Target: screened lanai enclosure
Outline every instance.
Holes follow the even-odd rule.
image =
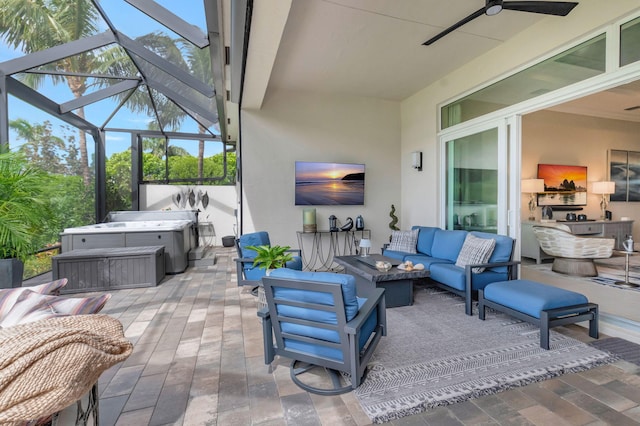
[[[6,0],[0,3],[0,154],[40,174],[40,191],[46,193],[48,200],[41,213],[47,218],[34,237],[33,252],[45,250],[26,262],[25,278],[51,265],[47,248],[57,247],[60,233],[66,228],[103,222],[110,211],[137,210],[199,210],[201,244],[213,244],[224,235],[235,232],[236,187],[236,136],[230,125],[234,113],[225,77],[232,53],[222,45],[222,7],[218,1],[192,0],[181,2],[170,0]],[[245,14],[246,6],[237,9]]]

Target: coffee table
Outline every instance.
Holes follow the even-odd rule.
[[[392,267],[389,271],[385,272],[379,271],[372,265],[359,260],[360,256],[337,256],[333,259],[335,263],[345,268],[345,272],[354,276],[355,278],[358,296],[365,297],[375,288],[385,288],[385,293],[386,307],[390,308],[392,307],[407,306],[413,304],[413,281],[417,279],[429,277],[429,270],[411,271],[398,270],[396,266]],[[397,264],[398,260],[387,258],[378,254],[373,254],[367,257],[377,260],[388,261]]]

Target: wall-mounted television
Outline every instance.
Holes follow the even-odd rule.
[[[546,164],[538,164],[538,179],[544,179],[545,192],[538,194],[537,201],[539,206],[587,206],[587,166],[581,166],[562,165]]]
[[[365,164],[336,163],[328,162],[311,162],[295,161],[295,205],[364,205]]]

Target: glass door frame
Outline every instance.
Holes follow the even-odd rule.
[[[510,117],[503,117],[489,120],[452,131],[442,131],[438,137],[439,157],[439,181],[443,183],[440,187],[439,194],[438,226],[446,230],[447,220],[447,193],[446,189],[448,167],[447,160],[447,143],[451,141],[483,132],[493,129],[497,129],[498,147],[498,157],[497,161],[498,167],[497,211],[496,215],[497,223],[497,233],[519,239],[520,230],[518,218],[520,213],[520,201],[519,186],[512,183],[520,181],[521,156],[520,141],[521,121],[519,116],[514,115]]]

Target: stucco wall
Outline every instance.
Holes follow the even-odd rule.
[[[209,198],[206,210],[200,202],[192,208],[201,210],[198,216],[201,234],[201,243],[208,245],[222,245],[222,237],[229,235],[235,235],[236,224],[235,209],[237,209],[237,191],[235,186],[215,186],[199,185],[195,186],[177,185],[140,185],[140,210],[178,210],[182,209],[173,202],[173,195],[180,193],[184,193],[192,188],[196,191],[206,192]],[[187,203],[186,209],[191,209]]]
[[[260,111],[242,111],[242,165],[243,173],[244,233],[260,230],[268,230],[273,243],[298,247],[296,231],[302,231],[302,206],[295,206],[294,189],[294,173],[295,161],[365,163],[365,204],[361,206],[316,206],[318,229],[328,229],[328,217],[334,214],[342,224],[349,217],[364,216],[365,227],[372,230],[373,252],[377,252],[382,243],[388,240],[390,232],[388,227],[390,204],[400,208],[400,105],[396,102],[365,98],[325,96],[308,93],[277,91],[268,94]]]

